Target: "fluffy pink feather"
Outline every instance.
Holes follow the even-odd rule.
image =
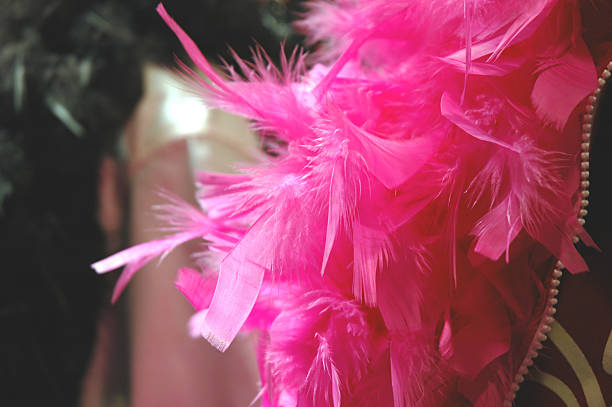
[[[252,64],[236,58],[240,73],[227,66],[225,75],[217,73],[178,24],[158,5],[158,12],[180,40],[200,73],[182,64],[185,76],[205,102],[253,120],[253,126],[288,144],[279,156],[242,169],[240,175],[202,173],[198,175],[200,211],[172,200],[167,221],[175,235],[134,247],[93,265],[100,273],[127,264],[118,284],[117,293],[143,263],[189,239],[202,238],[222,256],[218,274],[181,270],[176,285],[198,311],[191,320],[191,331],[224,351],[241,329],[260,330],[259,363],[263,383],[262,400],[265,406],[396,406],[501,406],[544,310],[546,293],[543,281],[554,254],[574,273],[587,268],[570,240],[575,233],[592,244],[576,220],[574,202],[578,179],[571,156],[580,143],[569,131],[576,109],[593,86],[594,65],[580,36],[581,24],[576,2],[561,0],[441,0],[425,1],[319,0],[307,2],[307,12],[298,24],[320,48],[311,63],[297,49],[275,69],[263,50],[256,47]]]
[[[92,264],[92,268],[99,273],[109,272],[123,266],[126,266],[116,284],[112,297],[114,303],[133,275],[142,267],[158,256],[164,256],[178,246],[190,240],[197,238],[202,238],[215,231],[222,231],[226,229],[222,223],[213,221],[207,217],[204,213],[178,198],[168,193],[160,194],[170,202],[157,208],[161,212],[159,216],[168,225],[167,230],[174,233],[167,237],[137,245],[117,253],[107,258]]]
[[[338,405],[351,393],[353,384],[360,380],[367,371],[369,355],[376,333],[368,323],[370,311],[354,301],[348,300],[332,292],[321,290],[313,290],[288,301],[269,329],[270,338],[265,358],[270,365],[275,388],[288,390],[297,400],[299,405],[317,406],[322,405]]]

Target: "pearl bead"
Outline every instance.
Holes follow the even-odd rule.
[[[605,79],[609,79],[611,75],[611,74],[610,70],[606,69],[602,72],[602,75],[601,76]]]
[[[593,113],[595,111],[597,102],[602,91],[602,87],[606,85],[606,80],[612,77],[612,61],[610,61],[598,80],[599,85],[592,94],[587,99],[588,102],[585,108],[586,112],[582,117],[582,141],[580,145],[580,166],[581,172],[580,193],[581,199],[577,219],[580,225],[585,225],[586,222],[584,218],[589,212],[585,209],[589,204],[589,199],[590,193],[588,189],[590,186],[589,175],[590,161],[590,147],[591,131],[593,127],[592,123],[594,118]],[[556,297],[560,291],[556,288],[560,285],[560,279],[564,267],[561,261],[557,261],[555,268],[553,269],[549,292],[548,305],[545,311],[545,315],[542,319],[542,324],[536,334],[530,350],[516,376],[512,388],[513,394],[507,397],[503,404],[504,407],[511,407],[515,394],[520,388],[519,383],[524,381],[524,376],[528,371],[527,366],[531,366],[534,363],[532,359],[538,356],[538,351],[543,348],[542,342],[548,338],[546,334],[552,330],[551,325],[555,320],[553,316],[558,310],[554,307],[558,302]],[[573,243],[577,243],[581,240],[575,234],[572,238]]]

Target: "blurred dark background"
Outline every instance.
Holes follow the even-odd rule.
[[[148,62],[173,67],[175,54],[186,61],[179,43],[155,12],[156,0],[0,0],[0,269],[0,404],[10,406],[77,406],[81,382],[91,353],[99,312],[109,301],[113,277],[99,277],[88,266],[105,255],[105,240],[97,220],[97,185],[101,156],[114,153],[120,132],[141,95],[141,76],[143,64]],[[230,60],[229,45],[242,57],[249,58],[249,48],[258,42],[277,59],[283,39],[288,49],[300,41],[287,23],[295,17],[296,7],[280,1],[220,0],[181,1],[167,0],[164,5],[209,58]]]

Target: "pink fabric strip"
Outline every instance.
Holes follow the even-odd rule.
[[[259,219],[236,247],[221,261],[218,282],[207,314],[202,329],[202,335],[215,347],[222,352],[226,350],[236,336],[254,307],[262,285],[264,273],[267,268],[264,264],[266,254],[256,247],[261,247],[261,243],[266,241],[262,233],[266,230],[267,216]]]

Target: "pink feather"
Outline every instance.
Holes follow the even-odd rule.
[[[597,77],[594,64],[585,43],[582,39],[577,39],[573,47],[558,57],[543,59],[539,64],[538,70],[539,74],[535,82],[531,96],[532,101],[540,118],[555,125],[559,130],[563,129],[573,110],[597,85]],[[564,83],[564,87],[559,87],[558,83]]]
[[[168,204],[161,205],[156,208],[163,212],[158,216],[168,224],[168,230],[175,233],[167,237],[137,245],[117,253],[93,264],[92,268],[98,273],[104,273],[126,266],[116,284],[111,301],[115,302],[133,275],[142,267],[158,256],[165,256],[176,247],[190,240],[206,236],[216,229],[223,230],[222,224],[210,220],[204,213],[178,198],[164,192],[162,196],[169,200]]]
[[[202,335],[223,351],[241,330],[258,330],[263,405],[272,407],[421,406],[501,406],[545,308],[546,288],[543,279],[551,267],[551,255],[560,259],[572,273],[587,269],[571,240],[574,233],[592,243],[577,221],[575,195],[580,175],[572,157],[580,145],[576,109],[593,87],[593,62],[580,35],[582,27],[576,3],[557,0],[430,0],[337,0],[312,0],[298,26],[309,35],[308,42],[321,45],[312,59],[295,49],[276,69],[262,49],[255,47],[252,63],[235,57],[238,72],[228,65],[220,75],[160,4],[157,11],[179,39],[200,73],[181,64],[185,78],[205,103],[251,119],[253,128],[280,139],[285,147],[274,157],[239,169],[240,175],[198,173],[198,210],[172,198],[162,209],[171,236],[136,246],[94,264],[99,273],[127,265],[117,284],[114,299],[139,267],[188,240],[201,237],[219,257],[218,274],[181,269],[176,285],[197,311],[190,322],[191,334]]]

